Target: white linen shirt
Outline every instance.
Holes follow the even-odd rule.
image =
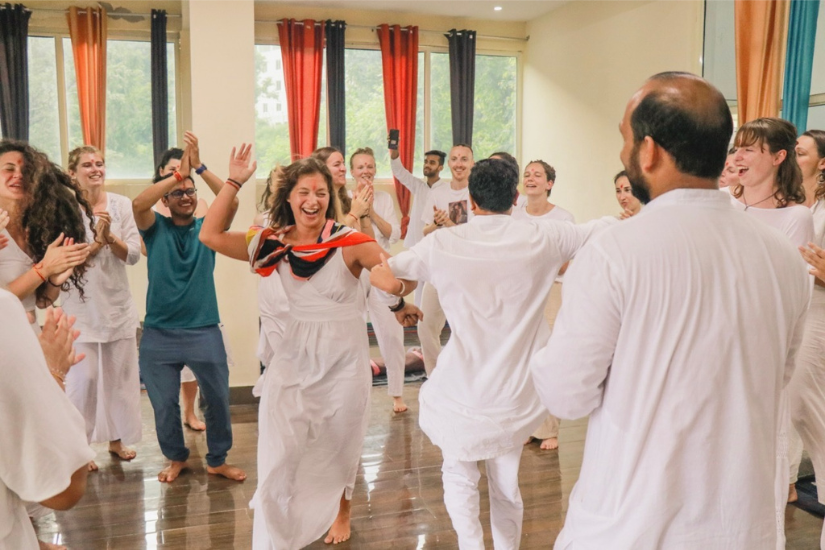
[[[74,288],[63,295],[63,307],[66,312],[77,317],[75,327],[81,331],[78,342],[87,343],[105,343],[127,338],[134,338],[139,324],[139,318],[129,288],[126,266],[135,264],[139,261],[141,253],[140,236],[134,219],[131,202],[127,197],[107,192],[107,211],[111,218],[110,232],[126,243],[128,251],[125,263],[116,257],[108,246],[103,247],[96,256],[88,260],[91,266],[85,274],[86,282],[84,287],[85,301],[81,301],[77,292]],[[89,222],[84,213],[83,218],[87,233],[87,242],[93,242],[94,236],[89,228]]]
[[[798,252],[779,231],[733,208],[727,196],[715,190],[676,189],[654,199],[640,214],[596,236],[575,258],[563,289],[563,303],[548,345],[532,357],[531,366],[538,394],[553,415],[567,419],[590,416],[580,476],[570,496],[565,525],[556,542],[555,549],[629,549],[652,548],[719,550],[724,549],[775,550],[776,540],[774,484],[779,395],[792,374],[795,354],[801,339],[811,289],[807,270]]]
[[[37,550],[38,543],[23,501],[39,502],[58,495],[68,487],[73,473],[94,458],[95,453],[87,444],[84,420],[50,374],[37,338],[30,327],[22,305],[13,294],[0,289],[0,318],[2,322],[0,333],[0,378],[4,381],[0,386],[0,417],[4,421],[0,433],[0,538],[0,550]]]
[[[429,379],[421,388],[419,421],[422,429],[446,457],[463,461],[476,461],[500,456],[520,447],[547,414],[535,391],[528,369],[529,357],[548,340],[549,329],[543,315],[546,298],[553,283],[553,274],[574,255],[592,233],[617,221],[613,217],[580,226],[556,221],[518,221],[507,215],[474,216],[467,224],[442,229],[427,236],[413,248],[390,259],[388,263],[397,277],[428,282],[436,288],[442,306],[451,326],[452,336],[437,360],[437,365]]]
[[[427,203],[429,195],[431,190],[445,184],[444,180],[440,179],[433,183],[431,188],[425,181],[414,176],[403,166],[400,158],[391,159],[391,168],[394,177],[412,193],[412,204],[410,212],[410,220],[406,236],[404,242],[405,248],[410,248],[423,238],[423,231],[424,225],[422,221],[424,208]]]

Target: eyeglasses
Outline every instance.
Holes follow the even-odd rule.
[[[188,197],[192,197],[197,194],[197,188],[187,188],[189,189],[181,190],[179,189],[171,192],[164,195],[165,198],[173,198],[179,200],[185,195]]]

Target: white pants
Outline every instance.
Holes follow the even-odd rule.
[[[418,335],[421,346],[425,370],[428,377],[436,366],[437,358],[441,351],[440,336],[446,322],[446,317],[440,304],[436,289],[430,283],[425,283],[423,288],[420,308],[423,314],[423,320],[418,323]]]
[[[490,506],[490,518],[493,541],[495,550],[506,550],[519,548],[521,537],[523,514],[523,505],[518,483],[518,472],[522,448],[520,444],[516,449],[505,455],[484,461],[487,475]],[[442,468],[445,506],[450,516],[453,527],[457,533],[460,550],[484,550],[483,532],[479,516],[479,495],[478,484],[480,473],[477,462],[465,462],[445,458]]]
[[[370,292],[367,301],[368,311],[381,355],[384,360],[387,373],[388,387],[388,394],[394,397],[401,396],[403,392],[405,369],[406,351],[404,345],[404,330],[386,304],[381,303],[376,292]]]
[[[136,337],[105,343],[75,343],[77,352],[86,354],[84,360],[73,366],[66,376],[66,395],[85,418],[87,438],[90,443],[106,442],[120,440],[127,446],[141,441],[142,427],[140,405],[140,385]]]

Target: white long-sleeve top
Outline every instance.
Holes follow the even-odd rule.
[[[428,201],[429,194],[431,190],[445,183],[443,179],[437,180],[431,187],[423,180],[412,175],[403,165],[399,157],[391,160],[391,168],[394,177],[412,193],[412,205],[410,211],[410,220],[406,236],[404,242],[405,247],[409,249],[423,238],[423,231],[424,225],[422,221],[424,208]]]
[[[520,446],[546,415],[533,386],[528,367],[529,357],[548,340],[549,330],[543,316],[546,299],[559,268],[571,259],[593,232],[619,221],[612,218],[597,220],[581,226],[559,221],[517,221],[506,215],[486,215],[473,217],[468,223],[435,231],[412,248],[390,259],[390,266],[397,277],[427,282],[435,286],[452,331],[452,336],[439,357],[435,370],[421,389],[419,421],[422,429],[447,457],[465,461],[483,460],[503,455]]]
[[[390,247],[400,239],[401,230],[400,223],[396,214],[394,201],[391,195],[385,192],[376,190],[374,193],[373,210],[392,227],[390,236],[385,236],[374,222],[371,222],[376,241],[383,249],[389,251]],[[352,190],[348,190],[348,194],[352,199],[353,195]]]
[[[735,210],[726,196],[718,191],[678,189],[656,198],[637,216],[600,234],[578,253],[567,274],[562,305],[549,344],[533,357],[531,367],[539,397],[552,414],[566,419],[590,416],[580,477],[571,495],[565,525],[556,542],[555,549],[725,549],[774,550],[776,535],[774,485],[779,394],[791,376],[810,295],[810,283],[804,263],[785,235],[746,214]]]
[[[111,215],[110,232],[126,243],[128,251],[125,262],[116,257],[108,246],[102,248],[95,257],[90,259],[91,268],[86,271],[85,300],[81,301],[77,292],[73,289],[63,295],[63,307],[66,312],[77,317],[75,327],[81,331],[78,342],[89,343],[104,343],[126,338],[135,338],[139,320],[129,288],[126,266],[135,264],[139,261],[141,253],[140,236],[135,222],[130,199],[117,194],[106,193],[107,201],[106,211]],[[87,240],[91,243],[94,237],[89,228],[89,222],[84,213],[84,224],[87,230]]]
[[[2,322],[0,333],[0,378],[5,382],[0,385],[0,416],[3,420],[3,427],[0,431],[0,541],[1,550],[37,550],[38,544],[24,501],[39,502],[58,495],[70,485],[72,474],[95,457],[95,453],[87,443],[84,419],[50,374],[38,340],[31,328],[23,308],[17,297],[0,288],[0,318]]]

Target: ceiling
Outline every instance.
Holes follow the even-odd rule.
[[[476,19],[511,21],[528,21],[541,16],[569,2],[571,0],[450,0],[446,1],[420,0],[415,0],[403,2],[380,0],[302,0],[302,3],[318,7],[360,10],[374,10],[429,14],[440,16],[455,17],[464,17]],[[501,11],[494,11],[495,6],[501,6]]]

